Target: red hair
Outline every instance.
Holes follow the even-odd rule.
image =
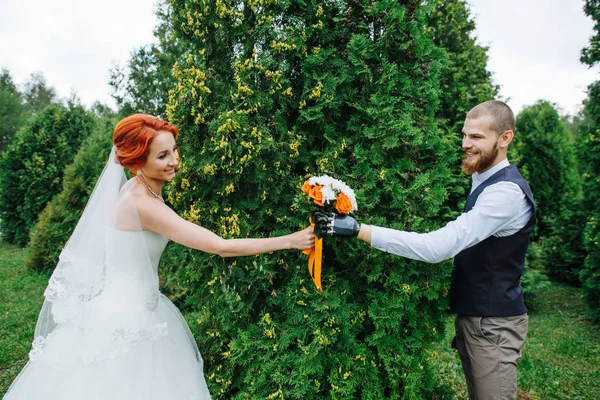
[[[116,157],[121,165],[134,171],[138,170],[144,166],[147,160],[150,145],[155,137],[161,132],[170,132],[176,140],[179,133],[177,127],[168,122],[147,114],[134,114],[121,120],[115,127],[113,137],[113,144],[117,147],[116,152]]]

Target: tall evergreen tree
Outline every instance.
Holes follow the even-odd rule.
[[[487,68],[489,47],[478,45],[475,33],[476,25],[470,14],[469,6],[465,0],[431,0],[433,8],[428,18],[428,31],[436,45],[446,51],[447,59],[440,73],[440,106],[436,114],[441,128],[450,133],[460,134],[466,114],[479,103],[498,97],[499,87],[493,83],[491,73]]]
[[[582,208],[583,197],[574,141],[554,105],[546,101],[540,101],[526,108],[517,116],[515,146],[517,154],[517,165],[531,186],[536,201],[538,222],[537,239],[541,248],[541,261],[548,273],[573,284],[579,284],[579,274],[585,255],[583,248],[583,235],[582,228],[586,221]]]
[[[596,81],[588,87],[588,98],[585,103],[584,112],[585,120],[581,127],[580,146],[581,162],[584,167],[584,181],[585,210],[588,217],[585,233],[585,240],[587,255],[584,266],[580,276],[584,290],[585,296],[592,316],[595,320],[600,321],[600,185],[600,81]],[[600,51],[598,45],[600,38],[600,0],[586,0],[584,9],[585,13],[593,19],[595,23],[594,28],[595,34],[590,40],[590,45],[582,51],[581,61],[591,66],[598,64],[600,60]]]
[[[531,106],[527,107],[518,114],[516,120],[516,131],[514,149],[517,154],[516,163],[525,179],[529,182],[535,197],[538,212],[537,231],[537,237],[549,235],[551,220],[561,213],[563,197],[567,195],[578,198],[581,196],[580,182],[577,173],[577,165],[574,144],[566,128],[554,106],[546,101],[542,100]]]
[[[4,150],[12,141],[17,131],[23,126],[27,119],[27,113],[23,104],[23,100],[21,95],[13,81],[9,71],[3,68],[0,74],[0,152]]]
[[[170,72],[178,56],[183,53],[178,41],[173,35],[171,24],[171,6],[164,0],[158,4],[156,12],[158,24],[153,33],[158,43],[156,43],[141,47],[135,52],[125,68],[116,68],[111,71],[110,85],[113,89],[112,96],[116,102],[121,114],[125,116],[138,112],[164,117],[169,91],[175,87],[175,79]]]
[[[40,214],[37,222],[30,232],[30,244],[31,250],[26,260],[28,267],[37,270],[50,270],[56,266],[59,254],[73,231],[84,209],[99,176],[108,158],[112,145],[112,135],[115,124],[114,118],[98,118],[91,133],[82,144],[72,163],[65,168],[62,184],[62,190],[48,202]]]
[[[441,54],[425,31],[427,11],[418,0],[393,1],[177,0],[172,2],[176,37],[187,51],[172,69],[178,85],[171,92],[167,116],[180,127],[183,158],[179,176],[171,185],[167,198],[184,217],[226,237],[268,236],[286,233],[306,225],[310,209],[303,207],[302,181],[311,175],[330,174],[345,180],[357,192],[361,222],[424,231],[439,227],[438,214],[447,192],[448,160],[454,158],[451,145],[435,126]],[[435,389],[434,374],[428,362],[434,355],[422,350],[429,342],[439,339],[443,326],[450,263],[430,266],[373,251],[360,243],[325,241],[323,293],[314,289],[306,270],[306,258],[294,251],[228,260],[175,247],[168,256],[181,262],[178,273],[187,291],[186,303],[204,356],[207,380],[214,398],[310,398],[368,399],[431,398]]]
[[[89,133],[93,126],[93,117],[81,106],[72,104],[68,107],[57,105],[51,105],[34,117],[32,121],[18,133],[12,145],[4,152],[0,161],[0,204],[0,225],[3,240],[9,243],[24,245],[29,241],[29,229],[36,223],[39,214],[51,198],[60,191],[64,167],[71,162],[81,142]]]
[[[600,194],[600,81],[596,81],[588,87],[588,98],[585,102],[584,112],[586,117],[581,129],[582,134],[580,144],[581,163],[584,167],[583,180],[585,213],[588,217],[584,233],[585,248],[587,252],[583,270],[581,272],[580,277],[586,299],[592,316],[596,321],[600,321]],[[598,19],[599,14],[595,14]]]
[[[465,0],[430,0],[432,10],[428,17],[428,32],[435,44],[446,52],[446,59],[441,70],[440,81],[439,107],[436,113],[439,128],[455,145],[455,153],[452,161],[456,166],[452,171],[452,182],[449,186],[451,191],[449,200],[445,204],[443,210],[449,219],[462,211],[462,205],[470,185],[470,180],[466,178],[459,168],[463,153],[461,142],[462,136],[461,132],[466,114],[475,106],[485,101],[497,98],[499,87],[493,83],[491,73],[487,68],[489,47],[478,45],[475,34],[476,25],[470,14],[469,6]]]
[[[46,107],[54,103],[56,103],[57,99],[56,93],[54,88],[48,85],[44,76],[41,72],[36,72],[31,74],[25,83],[22,93],[24,100],[27,105],[30,112],[34,114],[41,112]]]

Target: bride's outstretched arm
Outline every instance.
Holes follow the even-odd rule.
[[[270,238],[224,239],[204,228],[183,219],[167,206],[154,200],[144,200],[138,202],[137,207],[143,229],[153,231],[185,246],[225,257],[246,256],[293,248],[303,250],[314,246],[314,235],[312,227],[291,234]]]

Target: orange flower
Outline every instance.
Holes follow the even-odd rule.
[[[337,197],[336,201],[335,202],[335,207],[337,211],[341,214],[346,214],[352,211],[352,204],[349,198],[345,194],[340,192]]]
[[[301,190],[305,193],[309,194],[311,189],[311,186],[308,180],[306,180],[303,185]]]
[[[310,191],[308,194],[310,198],[314,199],[314,201],[317,205],[322,206],[324,205],[322,201],[322,194],[321,190],[322,186],[314,186]]]

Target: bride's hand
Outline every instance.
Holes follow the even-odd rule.
[[[314,247],[315,237],[313,228],[308,227],[304,229],[289,235],[291,247],[297,249],[301,250],[308,249]]]

